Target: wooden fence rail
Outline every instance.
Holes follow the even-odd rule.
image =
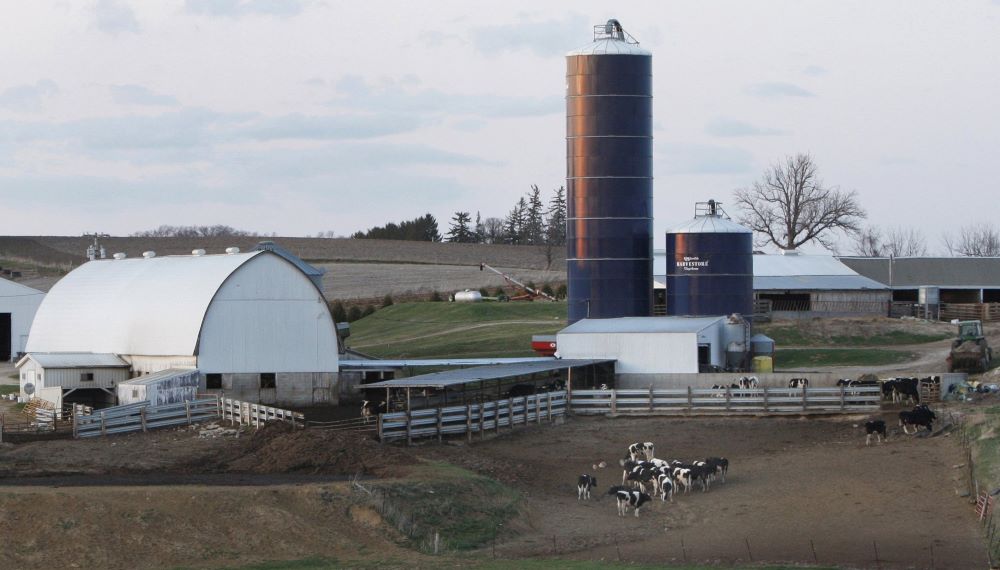
[[[416,438],[436,437],[439,441],[446,435],[465,435],[471,442],[473,434],[478,432],[483,438],[487,432],[498,433],[502,427],[511,428],[517,425],[539,424],[543,421],[551,422],[557,417],[565,415],[567,408],[567,394],[564,390],[527,396],[517,397],[487,402],[382,414],[378,416],[377,431],[380,441],[405,440],[410,443]]]
[[[865,387],[811,388],[804,389],[794,388],[719,389],[703,388],[616,390],[573,390],[569,408],[575,414],[647,415],[652,414],[718,414],[731,415],[750,414],[857,413],[875,411],[880,408],[881,390],[878,386]]]
[[[256,428],[269,421],[282,421],[290,423],[295,427],[305,427],[305,419],[304,414],[260,404],[245,402],[228,398],[219,398],[219,405],[221,418],[235,424],[252,426]]]

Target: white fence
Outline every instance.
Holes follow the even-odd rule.
[[[219,400],[213,397],[155,407],[150,406],[148,402],[141,402],[127,405],[95,410],[90,415],[74,414],[73,433],[75,438],[83,438],[126,433],[179,425],[191,424],[217,418],[219,414]]]
[[[857,413],[875,411],[880,408],[881,390],[878,386],[858,387],[812,388],[801,389],[795,388],[718,389],[706,388],[621,390],[573,390],[570,407],[574,414],[648,415],[653,414],[713,414],[728,415],[753,414]]]
[[[378,436],[381,441],[387,441],[404,439],[410,444],[414,438],[436,437],[440,441],[443,436],[465,434],[471,442],[473,432],[478,432],[483,438],[488,431],[499,432],[502,427],[512,428],[517,425],[538,424],[566,414],[567,406],[567,392],[557,391],[475,404],[471,404],[380,414],[378,420]]]
[[[252,426],[256,428],[269,421],[284,421],[290,423],[294,426],[305,427],[305,419],[304,414],[264,405],[225,398],[219,398],[221,418],[235,424]]]

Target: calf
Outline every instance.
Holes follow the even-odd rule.
[[[911,411],[903,411],[899,412],[899,424],[903,429],[904,433],[909,434],[908,427],[913,426],[916,433],[921,426],[926,427],[928,431],[933,431],[932,425],[937,415],[925,405],[918,405]]]
[[[619,516],[625,516],[630,507],[635,509],[635,516],[638,517],[640,508],[652,499],[649,495],[640,491],[626,490],[619,487],[610,487],[608,494],[616,497]]]
[[[673,503],[674,485],[670,473],[660,473],[657,478],[658,495],[659,494],[662,502],[668,500]]]
[[[722,483],[725,483],[726,474],[728,473],[729,463],[728,459],[721,457],[709,457],[703,461],[712,471],[715,475],[720,477]]]
[[[591,489],[597,486],[597,479],[589,474],[584,474],[579,476],[578,481],[578,500],[587,499],[588,501],[591,497]]]
[[[870,446],[870,441],[873,434],[876,435],[878,442],[881,443],[883,438],[887,440],[887,431],[885,422],[882,420],[870,420],[865,423],[866,437],[866,446]]]

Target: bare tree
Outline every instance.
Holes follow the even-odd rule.
[[[884,233],[879,227],[869,226],[854,234],[852,250],[857,255],[871,257],[911,257],[926,256],[928,252],[924,236],[917,230],[913,228],[891,227]]]
[[[829,250],[834,250],[833,234],[837,232],[853,234],[859,231],[866,213],[858,201],[856,191],[844,192],[837,187],[826,186],[818,177],[816,165],[809,154],[799,154],[774,164],[765,171],[761,180],[754,182],[751,187],[735,190],[736,204],[743,210],[738,220],[756,233],[755,241],[758,246],[773,244],[782,249],[790,250],[815,240]]]
[[[986,223],[980,223],[961,227],[957,236],[948,233],[944,234],[942,240],[945,247],[951,255],[974,257],[1000,257],[1000,232],[997,228]]]

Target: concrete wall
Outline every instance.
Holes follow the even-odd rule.
[[[742,376],[756,376],[762,387],[787,387],[790,378],[808,378],[812,387],[834,387],[841,376],[833,373],[814,373],[774,373],[766,374],[732,373],[680,374],[619,374],[616,379],[616,388],[623,389],[648,389],[651,384],[656,389],[685,388],[689,386],[696,388],[710,388],[714,385],[729,385],[735,383]]]
[[[275,255],[261,255],[241,266],[224,283],[209,306],[203,323],[198,345],[198,368],[205,373],[287,373],[338,372],[338,345],[334,322],[324,299],[309,278],[287,261]]]
[[[231,374],[222,374],[222,390],[206,390],[205,385],[205,377],[203,372],[200,382],[201,391],[209,393],[222,393],[227,397],[249,402],[273,405],[302,406],[321,405],[339,405],[339,387],[336,374],[327,372],[297,373],[276,373],[275,388],[260,388],[260,374],[243,373]]]

